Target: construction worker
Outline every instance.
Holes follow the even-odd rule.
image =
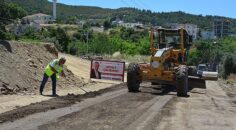
[[[65,76],[63,69],[63,65],[65,64],[66,60],[64,57],[59,58],[61,59],[55,59],[50,62],[46,67],[44,71],[44,74],[42,82],[40,86],[40,95],[43,95],[43,90],[47,81],[50,76],[52,80],[52,96],[59,96],[56,93],[56,81],[59,77],[59,75],[63,76],[64,78]]]

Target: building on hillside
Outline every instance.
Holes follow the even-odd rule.
[[[222,37],[230,35],[230,21],[228,20],[222,19],[218,19],[214,21],[213,26],[214,33],[216,37]]]
[[[111,24],[115,26],[121,24],[123,24],[125,22],[119,19],[117,19],[113,21],[112,22]]]
[[[81,27],[83,27],[86,23],[86,21],[84,20],[78,20],[77,18],[76,23],[77,25]]]
[[[204,39],[215,39],[214,31],[202,31],[201,34],[201,38]]]
[[[187,31],[189,35],[192,35],[194,41],[195,40],[198,38],[199,27],[198,29],[197,25],[191,24],[185,24],[171,23],[173,24],[169,24],[170,28],[175,29],[183,28]]]
[[[19,21],[17,22],[15,22],[12,27],[11,29],[12,33],[13,33],[18,36],[21,35],[23,35],[26,31],[26,30],[30,28],[36,30],[40,30],[42,28],[40,24],[33,22],[31,22],[28,24],[23,23]]]
[[[54,20],[53,16],[40,13],[37,14],[29,15],[22,18],[21,21],[22,22],[17,22],[15,23],[12,31],[13,31],[15,35],[21,35],[25,33],[25,30],[27,30],[27,28],[32,28],[36,30],[37,30],[41,29],[43,24],[47,24],[55,22],[54,21]]]
[[[39,13],[37,14],[29,15],[22,18],[22,21],[27,24],[30,24],[32,22],[39,24],[47,24],[55,22],[54,21],[54,20],[53,16],[45,14]]]
[[[236,34],[233,34],[233,33],[228,36],[232,37],[236,37]]]
[[[14,23],[14,25],[12,29],[11,28],[12,32],[16,35],[20,35],[24,34],[27,29],[30,28],[37,30],[41,29],[43,25],[48,24],[54,23],[56,19],[56,6],[57,0],[53,0],[53,16],[41,13],[39,13],[31,15],[26,16],[21,19],[21,22],[18,22]]]
[[[102,33],[104,32],[104,28],[102,27],[91,27],[90,31],[91,29],[93,32],[97,32]]]
[[[119,23],[118,26],[121,26],[127,28],[132,28],[139,27],[143,27],[143,24],[139,23]]]

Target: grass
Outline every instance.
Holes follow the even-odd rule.
[[[19,43],[28,44],[34,44],[39,45],[43,42],[40,40],[26,39],[21,39],[17,41],[21,42]]]
[[[227,83],[236,84],[236,80],[230,79],[226,80]]]
[[[130,63],[134,62],[139,63],[149,63],[150,61],[150,56],[138,55],[133,55],[135,56],[129,55],[121,54],[118,52],[117,52],[112,55],[104,55],[103,58],[106,59],[110,59],[114,60],[123,61]]]

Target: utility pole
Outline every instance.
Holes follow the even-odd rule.
[[[56,10],[57,12],[56,8],[57,0],[53,0],[53,17],[55,21],[56,19]]]
[[[89,33],[87,29],[86,38],[87,50],[87,55],[89,51],[88,39],[88,35]]]
[[[221,24],[221,39],[223,37],[223,33],[224,25],[224,21],[222,19]]]

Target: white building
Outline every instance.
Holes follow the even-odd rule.
[[[77,25],[83,27],[84,25],[85,23],[86,25],[86,21],[84,20],[79,20],[77,19],[76,21]]]
[[[22,18],[22,19],[25,23],[30,24],[32,22],[40,24],[48,24],[54,21],[54,20],[53,16],[40,13],[37,14],[29,15],[25,17]]]
[[[181,24],[173,23],[175,24],[170,24],[171,28],[174,29],[184,28],[188,33],[189,35],[193,35],[192,36],[195,41],[197,38],[198,33],[199,31],[199,27],[198,29],[197,25],[191,24]]]
[[[142,27],[143,27],[143,24],[139,23],[118,23],[118,26],[120,26],[128,28]]]
[[[115,19],[117,20],[112,21],[112,25],[116,25],[123,24],[125,22],[119,19]]]
[[[23,35],[28,28],[31,28],[37,30],[41,29],[41,28],[40,24],[33,22],[28,23],[30,24],[23,24],[20,22],[16,22],[18,23],[14,23],[12,30],[15,35],[20,36],[18,35]]]
[[[21,22],[18,22],[14,24],[13,31],[15,35],[20,35],[24,34],[25,30],[28,28],[32,28],[36,30],[37,30],[41,29],[43,24],[48,24],[53,22],[54,20],[53,16],[48,15],[40,13],[37,14],[31,15],[30,15],[22,18]]]

